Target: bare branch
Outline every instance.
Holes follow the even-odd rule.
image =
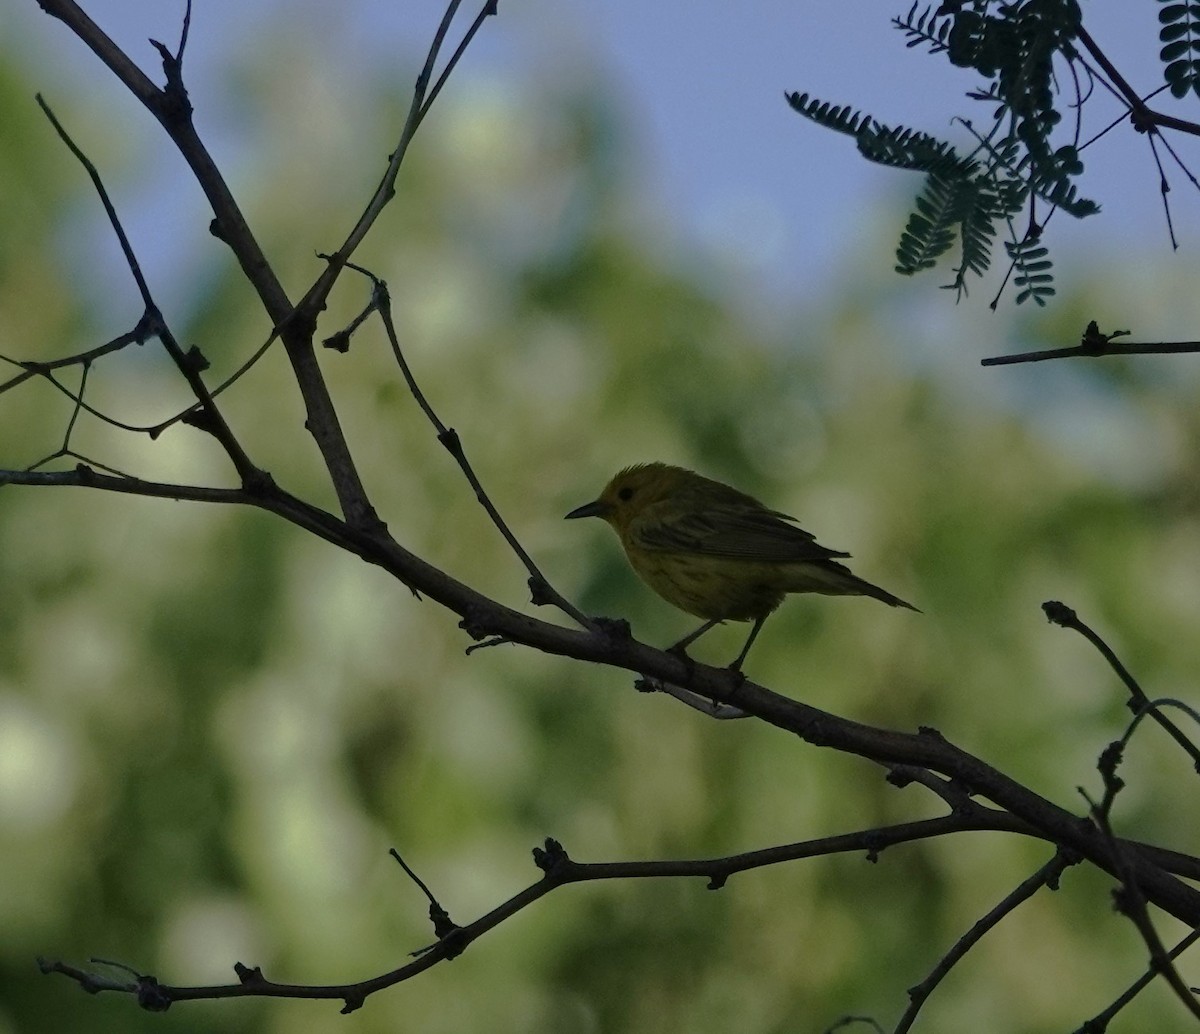
[[[1116,342],[1113,338],[1126,335],[1129,331],[1117,331],[1107,335],[1099,333],[1097,325],[1093,320],[1088,326],[1079,345],[1060,349],[1051,349],[984,358],[980,364],[984,366],[997,366],[1036,362],[1060,358],[1150,354],[1179,354],[1200,352],[1200,342]]]
[[[1107,1008],[1083,1023],[1073,1034],[1100,1034],[1105,1031],[1117,1014],[1125,1007],[1146,987],[1159,975],[1157,968],[1152,966]],[[1173,961],[1200,939],[1200,928],[1192,931],[1174,946],[1168,954],[1168,958]]]
[[[39,93],[36,99],[60,138],[84,168],[98,194],[142,298],[145,312],[138,324],[139,328],[145,326],[151,335],[159,338],[170,357],[187,382],[200,404],[203,421],[193,420],[195,424],[212,434],[224,449],[244,483],[251,484],[266,476],[252,462],[215,404],[201,376],[201,366],[194,353],[186,354],[174,337],[154,300],[123,226],[96,167],[71,138]],[[72,419],[72,426],[82,403],[83,387],[82,382]]]
[[[910,1004],[895,1028],[894,1034],[904,1034],[911,1029],[921,1008],[938,985],[950,971],[983,936],[1009,914],[1043,887],[1056,889],[1058,880],[1064,870],[1079,860],[1060,852],[1025,880],[972,926],[939,961],[927,977],[919,984],[909,989]]]
[[[64,22],[113,72],[159,122],[187,162],[213,208],[216,234],[229,246],[249,283],[254,287],[274,327],[278,328],[307,410],[305,424],[319,448],[342,509],[349,521],[365,528],[376,528],[380,523],[362,485],[313,350],[312,335],[315,324],[315,308],[299,317],[267,260],[224,179],[195,130],[190,103],[182,86],[179,58],[173,65],[162,48],[168,81],[166,89],[158,89],[109,37],[71,0],[37,0],[44,11]]]
[[[411,394],[436,431],[438,440],[453,457],[489,518],[528,572],[532,602],[538,605],[552,604],[585,628],[595,630],[596,624],[556,591],[512,531],[487,493],[467,457],[457,432],[443,423],[419,386],[403,353],[392,316],[390,298],[386,282],[360,266],[347,264],[355,271],[370,279],[373,286],[371,303],[347,328],[337,334],[333,340],[348,343],[350,336],[365,318],[370,309],[377,311],[383,324],[393,355]]]
[[[298,308],[308,321],[315,321],[317,315],[324,307],[329,294],[341,273],[383,210],[395,195],[395,182],[411,141],[446,79],[486,17],[496,13],[498,0],[486,0],[480,13],[466,33],[427,100],[427,91],[443,44],[462,0],[450,0],[436,32],[416,82],[408,114],[396,147],[380,182],[359,219],[335,254],[330,257],[328,265],[300,302]]]
[[[1128,689],[1130,694],[1129,707],[1137,716],[1147,714],[1168,733],[1191,758],[1196,771],[1200,773],[1200,748],[1153,704],[1137,682],[1102,638],[1079,619],[1074,610],[1058,601],[1049,601],[1042,606],[1050,622],[1075,631],[1082,635],[1099,651]]]

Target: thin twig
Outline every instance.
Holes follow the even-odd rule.
[[[1075,357],[1099,357],[1117,355],[1161,354],[1176,354],[1200,352],[1200,342],[1116,342],[1115,337],[1127,335],[1129,331],[1119,331],[1108,334],[1100,334],[1094,320],[1085,332],[1079,345],[1065,348],[1043,350],[984,358],[980,364],[984,366],[999,366]]]
[[[266,979],[258,967],[237,966],[240,983],[189,987],[160,984],[153,976],[139,976],[135,983],[96,985],[94,975],[58,962],[43,962],[43,973],[63,973],[92,990],[111,990],[142,994],[152,986],[156,1004],[193,1000],[256,996],[286,998],[343,1000],[345,1013],[359,1008],[370,994],[409,980],[438,963],[458,955],[470,944],[554,890],[568,884],[621,879],[706,878],[710,890],[720,890],[732,874],[789,861],[848,852],[863,852],[873,861],[884,847],[979,827],[960,817],[946,817],[845,834],[718,858],[672,861],[579,863],[569,858],[558,841],[547,840],[543,848],[535,849],[534,855],[543,877],[468,925],[456,928],[402,967],[355,983],[332,985],[283,984]]]
[[[1157,968],[1152,966],[1105,1009],[1080,1025],[1072,1034],[1102,1034],[1108,1027],[1119,1012],[1124,1008],[1159,975]],[[1200,928],[1190,932],[1168,952],[1168,958],[1173,961],[1200,939]]]
[[[1079,25],[1077,37],[1087,51],[1104,71],[1113,85],[1119,92],[1130,109],[1135,125],[1146,127],[1155,126],[1172,129],[1192,135],[1200,135],[1200,124],[1166,115],[1149,108],[1107,57],[1084,27]]]
[[[411,394],[436,431],[438,440],[453,457],[489,518],[529,573],[529,581],[533,602],[538,605],[551,604],[567,614],[586,629],[596,630],[598,625],[554,589],[512,531],[487,493],[468,459],[457,431],[443,423],[419,386],[403,353],[392,316],[388,289],[385,282],[364,268],[348,263],[349,268],[369,278],[373,285],[372,302],[382,321],[393,355]]]
[[[90,362],[107,354],[121,350],[131,344],[141,345],[153,336],[154,330],[144,314],[132,331],[126,332],[103,344],[81,353],[55,360],[43,361],[23,361],[0,355],[0,360],[21,368],[23,372],[0,385],[0,395],[31,378],[47,371]]]
[[[926,978],[919,984],[909,989],[910,1003],[894,1030],[894,1034],[906,1034],[911,1028],[925,1002],[950,971],[984,936],[1009,914],[1043,887],[1056,888],[1058,879],[1066,868],[1078,861],[1060,852],[1019,885],[971,927],[938,962]]]
[[[158,88],[73,0],[37,0],[44,12],[62,21],[103,62],[160,123],[185,160],[212,206],[214,232],[230,249],[274,326],[280,328],[284,346],[306,409],[305,426],[317,444],[344,516],[359,529],[375,534],[383,528],[363,487],[313,349],[312,336],[317,310],[307,312],[304,319],[295,319],[295,309],[217,166],[196,131],[178,63],[159,45],[167,77],[167,88]]]
[[[429,86],[442,47],[462,0],[450,0],[437,29],[415,84],[411,104],[396,147],[389,158],[388,166],[364,210],[344,241],[300,302],[298,308],[312,321],[324,309],[328,295],[357,248],[395,194],[395,183],[412,139],[423,120],[436,93],[427,100]],[[496,0],[485,0],[482,11],[468,31],[436,85],[439,92],[450,70],[454,67],[486,16],[496,13]]]
[[[1099,635],[1081,620],[1073,609],[1058,601],[1049,601],[1042,605],[1048,619],[1054,624],[1076,631],[1089,641],[1102,655],[1127,688],[1130,696],[1129,707],[1136,715],[1149,714],[1176,742],[1191,758],[1195,769],[1200,773],[1200,747],[1193,743],[1184,732],[1154,706],[1136,680],[1112,650]]]
[[[1131,920],[1142,938],[1150,956],[1150,968],[1165,979],[1177,997],[1196,1019],[1200,1021],[1200,1004],[1173,964],[1173,958],[1167,951],[1150,917],[1145,896],[1142,892],[1128,854],[1116,837],[1111,826],[1111,810],[1116,797],[1125,784],[1115,773],[1122,756],[1115,743],[1102,754],[1098,766],[1104,781],[1105,793],[1101,803],[1095,803],[1081,787],[1080,792],[1089,803],[1092,818],[1110,846],[1115,870],[1122,885],[1112,894],[1117,910]]]
[[[203,427],[219,441],[245,485],[255,485],[265,477],[253,463],[214,402],[202,378],[199,365],[192,354],[186,354],[172,334],[153,298],[134,251],[97,168],[70,137],[42,96],[38,93],[36,100],[58,135],[89,176],[108,217],[110,225],[118,240],[127,265],[143,300],[144,314],[138,326],[146,325],[162,342],[168,354],[189,385],[202,408],[205,419]],[[77,407],[82,405],[82,386],[77,401]]]

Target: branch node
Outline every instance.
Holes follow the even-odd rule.
[[[602,617],[597,616],[592,619],[599,631],[612,641],[629,641],[632,637],[631,625],[626,619]]]
[[[259,498],[269,496],[275,491],[276,486],[273,478],[270,473],[255,467],[250,470],[243,478],[242,487],[247,494]]]
[[[463,454],[460,439],[457,432],[454,428],[446,428],[437,435],[438,441],[456,458],[461,458]]]
[[[140,1007],[150,1012],[166,1012],[172,1004],[172,999],[163,989],[155,977],[151,975],[141,975],[137,983],[137,1000]]]
[[[234,964],[233,968],[241,984],[246,986],[259,985],[266,982],[261,970],[259,966],[248,967],[239,961]]]
[[[344,328],[325,338],[322,343],[323,347],[333,350],[342,354],[348,353],[350,346],[351,330],[348,328]]]
[[[567,868],[571,865],[571,861],[563,845],[554,838],[546,838],[543,848],[534,848],[532,853],[535,863],[543,872],[548,880],[561,880]]]
[[[1049,621],[1062,627],[1074,627],[1078,622],[1077,613],[1063,602],[1051,600],[1042,604],[1043,611]]]
[[[188,369],[198,374],[204,372],[210,368],[210,363],[197,345],[193,345],[185,355],[186,364]]]
[[[218,433],[217,424],[207,407],[200,405],[180,416],[180,422],[210,434],[216,437]]]
[[[458,626],[465,631],[473,640],[480,641],[493,634],[493,630],[488,622],[486,613],[478,606],[466,607]]]
[[[510,638],[502,635],[496,635],[473,644],[464,650],[464,655],[468,656],[475,651],[506,644],[510,644],[514,641]]]
[[[729,873],[721,873],[712,875],[705,889],[714,890],[720,890],[726,885]]]
[[[165,79],[165,87],[161,95],[161,113],[173,121],[190,121],[193,109],[182,76],[181,56],[178,57],[160,42],[151,38],[150,43],[158,52],[162,60]]]
[[[539,575],[531,575],[527,582],[531,595],[531,603],[536,606],[551,604],[555,602],[554,594],[545,579]]]
[[[1114,789],[1118,789],[1124,784],[1116,774],[1116,770],[1123,759],[1124,743],[1121,739],[1111,742],[1101,753],[1097,766],[1105,781],[1106,785],[1112,785]]]

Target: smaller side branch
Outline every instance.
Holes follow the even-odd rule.
[[[366,207],[347,237],[296,308],[314,323],[341,273],[386,206],[395,195],[395,185],[401,165],[414,136],[444,84],[487,17],[497,13],[497,0],[485,0],[480,12],[466,32],[431,91],[429,87],[443,45],[462,0],[449,0],[415,84],[410,108],[395,149],[389,158],[388,166]]]
[[[1100,1034],[1105,1031],[1119,1012],[1124,1008],[1159,975],[1157,967],[1152,966],[1104,1010],[1083,1023],[1073,1034]],[[1168,958],[1173,961],[1200,939],[1200,928],[1188,934],[1172,948],[1168,954]]]
[[[1146,129],[1152,126],[1172,129],[1186,134],[1200,136],[1200,124],[1166,115],[1149,108],[1081,24],[1078,29],[1078,39],[1088,53],[1104,72],[1129,107],[1135,127]]]
[[[911,1029],[919,1012],[932,993],[950,971],[983,936],[1009,914],[1043,887],[1057,888],[1058,879],[1066,868],[1080,860],[1060,851],[1053,858],[1020,884],[967,931],[938,962],[928,976],[921,983],[909,989],[910,1003],[895,1029],[894,1034],[904,1034]]]
[[[874,861],[882,847],[967,830],[1006,828],[1008,816],[979,806],[976,819],[951,816],[850,833],[719,858],[671,861],[581,863],[572,860],[559,842],[550,838],[532,853],[544,876],[467,926],[445,923],[436,943],[415,953],[416,959],[390,972],[347,985],[308,985],[280,983],[265,978],[260,968],[237,963],[234,968],[240,982],[233,985],[173,986],[115,963],[106,963],[128,971],[132,979],[113,980],[55,960],[38,959],[42,973],[65,975],[90,992],[113,991],[136,995],[143,1008],[162,1012],[178,1001],[255,997],[342,1000],[344,1014],[360,1008],[369,995],[410,979],[439,963],[457,957],[473,942],[552,891],[569,884],[605,880],[707,876],[709,890],[721,889],[731,874],[791,860],[854,851],[866,851],[868,860]]]
[[[1129,331],[1116,331],[1109,334],[1099,333],[1096,321],[1091,321],[1088,326],[1079,345],[1057,349],[1051,349],[983,358],[981,366],[997,366],[1030,363],[1062,358],[1083,357],[1100,357],[1118,355],[1179,354],[1200,352],[1200,341],[1184,342],[1116,342],[1115,338],[1127,335]]]
[[[508,525],[486,491],[467,457],[457,430],[443,423],[418,384],[401,347],[392,314],[390,296],[386,282],[360,266],[348,262],[348,267],[370,279],[373,285],[370,305],[347,328],[325,341],[326,345],[340,351],[348,349],[350,337],[372,308],[379,314],[394,357],[410,393],[435,430],[439,441],[454,459],[489,518],[528,572],[532,601],[536,605],[552,604],[586,629],[595,630],[597,625],[555,590]]]
[[[1042,605],[1048,619],[1054,624],[1076,631],[1090,642],[1106,660],[1127,688],[1130,696],[1129,707],[1135,716],[1148,715],[1167,732],[1190,757],[1197,772],[1200,772],[1200,748],[1189,739],[1185,733],[1168,718],[1161,711],[1148,697],[1114,652],[1095,631],[1081,621],[1073,609],[1058,601],[1049,601]]]
[[[244,484],[251,485],[259,482],[267,476],[254,465],[222,415],[209,392],[201,374],[204,363],[193,353],[186,354],[169,329],[153,297],[122,223],[97,168],[72,139],[40,94],[35,99],[65,145],[84,168],[97,193],[122,250],[127,265],[140,293],[144,308],[144,314],[138,325],[139,329],[145,327],[161,340],[169,356],[186,381],[200,404],[203,417],[202,427],[214,436],[222,446]],[[79,401],[82,405],[82,386]]]

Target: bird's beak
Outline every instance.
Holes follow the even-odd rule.
[[[598,499],[579,507],[566,514],[564,519],[572,519],[588,517],[606,517],[611,510],[611,506],[602,500]]]

